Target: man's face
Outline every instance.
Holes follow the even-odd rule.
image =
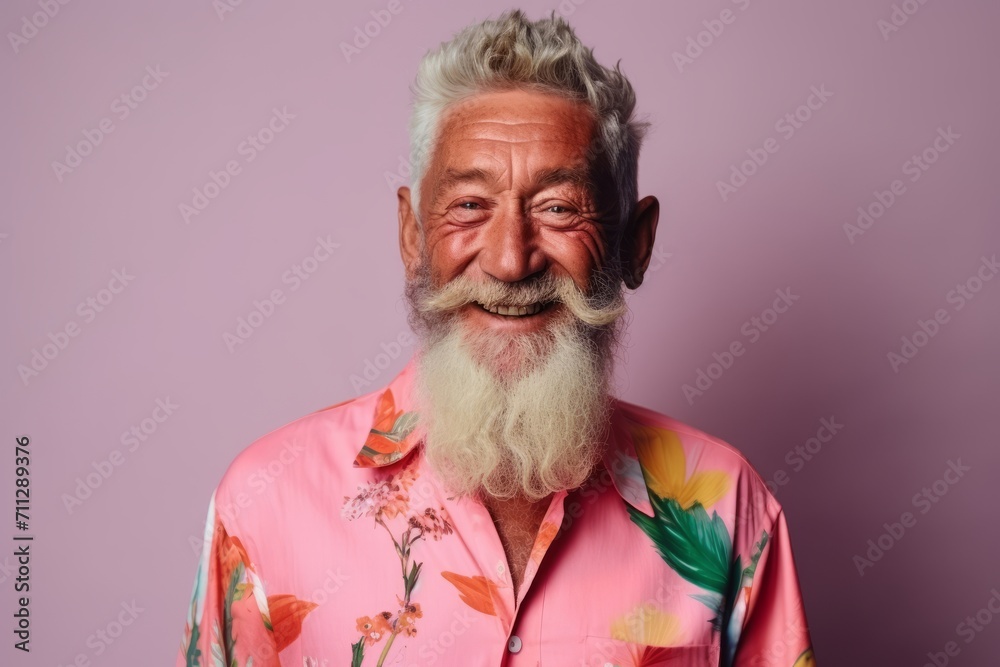
[[[609,405],[607,399],[613,348],[624,307],[622,284],[637,287],[651,249],[657,214],[655,197],[639,201],[624,277],[609,269],[608,244],[597,207],[588,154],[595,125],[585,106],[556,96],[522,91],[480,94],[451,109],[444,118],[436,150],[426,172],[420,197],[422,228],[412,210],[408,187],[399,190],[400,243],[407,274],[406,296],[411,306],[411,322],[421,339],[417,383],[427,458],[455,492],[538,499],[560,489],[575,488],[588,477],[600,454]]]
[[[519,90],[479,94],[450,110],[444,118],[436,153],[428,166],[421,195],[424,253],[403,247],[408,275],[424,260],[435,288],[461,276],[482,283],[494,279],[508,283],[529,282],[547,273],[558,278],[569,278],[581,291],[589,291],[591,274],[606,263],[607,244],[599,224],[587,157],[595,122],[583,104],[546,94]],[[508,335],[539,332],[566,306],[558,302],[533,304],[494,313],[475,303],[465,304],[458,313],[466,330],[473,333],[491,331]]]

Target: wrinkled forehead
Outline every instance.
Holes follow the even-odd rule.
[[[445,150],[456,144],[503,142],[510,144],[549,144],[552,148],[564,147],[568,153],[585,153],[590,144],[595,124],[590,108],[584,103],[553,94],[518,89],[514,90],[480,93],[452,104],[442,116],[439,137],[439,148]]]

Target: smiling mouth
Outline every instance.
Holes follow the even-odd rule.
[[[476,302],[476,305],[485,311],[493,314],[511,317],[524,317],[534,315],[547,308],[552,302],[543,303],[539,302],[523,306],[517,306],[497,305],[489,306]]]

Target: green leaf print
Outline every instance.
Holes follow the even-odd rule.
[[[631,518],[650,538],[664,561],[683,578],[696,585],[721,596],[725,595],[729,584],[732,546],[729,534],[722,520],[714,510],[710,518],[701,503],[696,503],[688,510],[684,510],[676,500],[669,498],[663,499],[650,492],[650,498],[655,516],[651,518],[635,508],[628,506]]]

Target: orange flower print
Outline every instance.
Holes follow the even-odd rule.
[[[267,597],[270,620],[276,645],[276,649],[279,653],[300,636],[303,619],[319,605],[315,603],[299,599],[293,595],[281,594]]]
[[[497,615],[493,600],[498,594],[497,585],[492,581],[480,575],[470,577],[457,574],[452,572],[445,571],[440,574],[458,590],[460,599],[471,608],[484,614],[493,616]]]
[[[232,628],[233,609],[236,604],[251,598],[259,610],[263,627],[271,633],[277,652],[281,652],[300,637],[304,619],[318,604],[287,594],[265,595],[262,581],[253,567],[246,549],[239,538],[229,534],[217,515],[206,534],[212,543],[199,567],[199,577],[193,596],[191,614],[187,625],[186,664],[190,667],[199,667],[201,651],[198,644],[203,634],[208,634],[208,628],[201,625],[205,599],[205,585],[200,576],[211,567],[217,567],[218,571],[212,575],[226,584],[224,597],[221,601],[223,613],[228,622],[222,628],[215,619],[209,643],[213,664],[237,664],[237,640],[245,635],[237,635]],[[209,566],[209,557],[215,557],[218,566]],[[214,514],[214,494],[211,507]]]
[[[370,646],[375,644],[385,635],[392,632],[390,621],[392,615],[388,612],[382,612],[374,617],[364,616],[357,619],[357,630],[363,634],[365,645]]]
[[[354,467],[366,467],[391,463],[401,458],[409,443],[408,439],[413,433],[417,420],[416,412],[404,412],[395,408],[395,402],[391,390],[387,390],[380,396],[376,409],[372,427],[361,451],[354,462]]]
[[[535,562],[536,566],[539,565],[544,554],[548,549],[558,532],[559,526],[552,522],[544,521],[541,525],[530,555],[530,560]]]
[[[372,518],[376,525],[384,529],[392,543],[400,562],[403,584],[403,595],[397,597],[398,609],[395,614],[385,611],[374,617],[364,616],[357,619],[357,630],[363,634],[352,646],[351,667],[361,667],[365,661],[365,648],[371,646],[385,637],[386,641],[376,661],[376,667],[382,667],[386,660],[397,636],[413,637],[417,634],[416,620],[422,617],[421,606],[410,598],[421,572],[422,563],[412,558],[411,548],[422,539],[437,541],[454,532],[449,516],[443,506],[427,507],[422,510],[411,508],[409,491],[417,478],[416,465],[411,462],[400,471],[383,479],[373,481],[362,487],[354,498],[346,497],[340,513],[343,519],[350,521],[363,517]]]
[[[397,600],[400,605],[400,611],[398,617],[396,628],[407,636],[412,637],[416,635],[417,629],[414,623],[414,619],[423,617],[419,603],[412,603],[406,604],[405,601],[397,596]]]
[[[248,555],[239,538],[228,534],[224,526],[220,523],[217,529],[219,533],[219,539],[217,545],[217,551],[218,559],[221,565],[222,576],[226,580],[241,562],[245,568],[250,566],[250,560]]]

